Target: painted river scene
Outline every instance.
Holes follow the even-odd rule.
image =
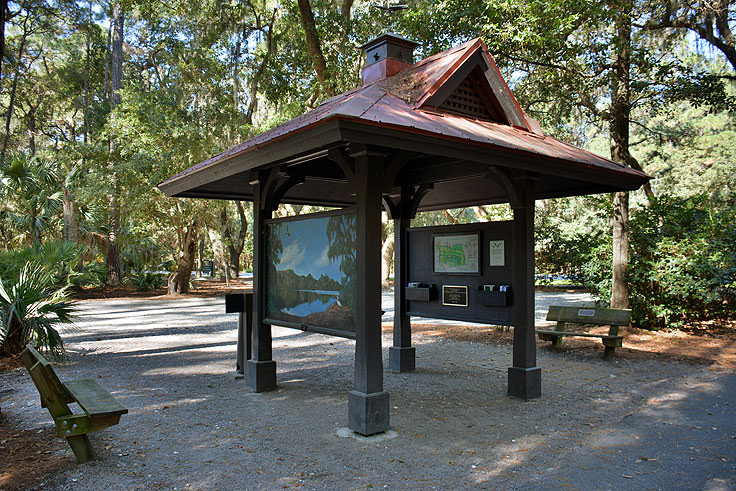
[[[311,327],[350,332],[354,331],[355,300],[354,291],[355,251],[355,214],[348,212],[327,212],[304,217],[275,220],[267,224],[266,228],[268,257],[266,318],[277,324],[281,321],[284,325],[297,324],[303,327]]]

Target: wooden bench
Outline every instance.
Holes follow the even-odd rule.
[[[615,348],[622,346],[622,336],[618,335],[619,327],[629,325],[632,310],[626,309],[599,308],[572,306],[550,306],[545,320],[557,322],[555,330],[535,330],[541,340],[551,341],[554,349],[560,348],[563,336],[572,336],[601,338],[605,348],[603,358],[610,359],[614,356]],[[610,329],[607,335],[565,331],[566,323],[572,323],[588,325],[609,325]]]
[[[119,423],[121,415],[129,411],[93,379],[84,379],[61,382],[55,373],[51,364],[44,358],[29,344],[21,354],[21,358],[39,392],[42,406],[47,408],[55,422],[58,436],[66,439],[78,461],[83,463],[95,458],[87,434]],[[69,407],[69,403],[75,403],[83,410],[84,414],[74,414]]]

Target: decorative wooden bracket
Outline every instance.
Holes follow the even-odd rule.
[[[403,211],[404,216],[411,219],[415,218],[419,206],[422,200],[428,193],[434,189],[434,183],[426,183],[418,186],[411,195],[410,201],[404,204],[405,207]]]
[[[388,214],[388,218],[393,220],[400,218],[400,197],[396,201],[386,194],[382,194],[382,202],[384,211]]]
[[[296,185],[301,184],[306,180],[303,176],[295,175],[291,175],[281,171],[277,167],[270,170],[263,183],[263,190],[260,203],[261,209],[269,211],[275,211],[287,191]]]
[[[328,159],[336,163],[342,170],[348,182],[348,186],[352,186],[355,174],[355,159],[349,155],[347,149],[344,147],[338,147],[328,149]]]
[[[532,173],[525,173],[514,175],[508,169],[490,166],[488,178],[500,184],[506,193],[509,199],[509,203],[512,209],[523,209],[525,206],[524,186],[520,185],[522,181],[538,179],[538,174]],[[532,196],[532,202],[534,201]]]
[[[404,165],[408,163],[412,156],[409,152],[402,150],[395,154],[385,166],[384,171],[384,189],[386,192],[390,192],[394,185],[394,183],[398,174],[404,166]]]
[[[276,209],[281,201],[286,192],[296,185],[303,184],[305,180],[304,176],[296,175],[288,175],[285,180],[282,180],[272,193],[268,200],[268,205],[272,211]]]

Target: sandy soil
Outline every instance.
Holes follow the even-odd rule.
[[[206,277],[202,278],[193,280],[192,287],[188,293],[181,295],[168,295],[165,288],[145,291],[135,289],[129,285],[111,286],[107,285],[93,288],[86,288],[73,292],[73,298],[80,300],[109,300],[127,298],[144,298],[154,300],[174,300],[182,298],[201,297],[213,297],[223,295],[227,293],[234,293],[252,290],[252,279],[238,278],[227,281]]]

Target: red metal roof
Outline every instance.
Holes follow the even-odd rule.
[[[283,138],[336,118],[390,127],[428,134],[436,137],[463,141],[545,159],[562,160],[572,164],[648,178],[645,174],[543,134],[535,121],[525,115],[508,87],[482,41],[478,38],[418,62],[395,75],[349,91],[329,99],[313,110],[231,148],[220,154],[196,165],[160,184],[165,185],[206,168],[245,153],[255,151]],[[482,120],[442,111],[423,105],[434,94],[478,51],[491,69],[495,71],[502,86],[494,89],[504,91],[504,97],[510,97],[521,121],[527,123],[525,128]]]

